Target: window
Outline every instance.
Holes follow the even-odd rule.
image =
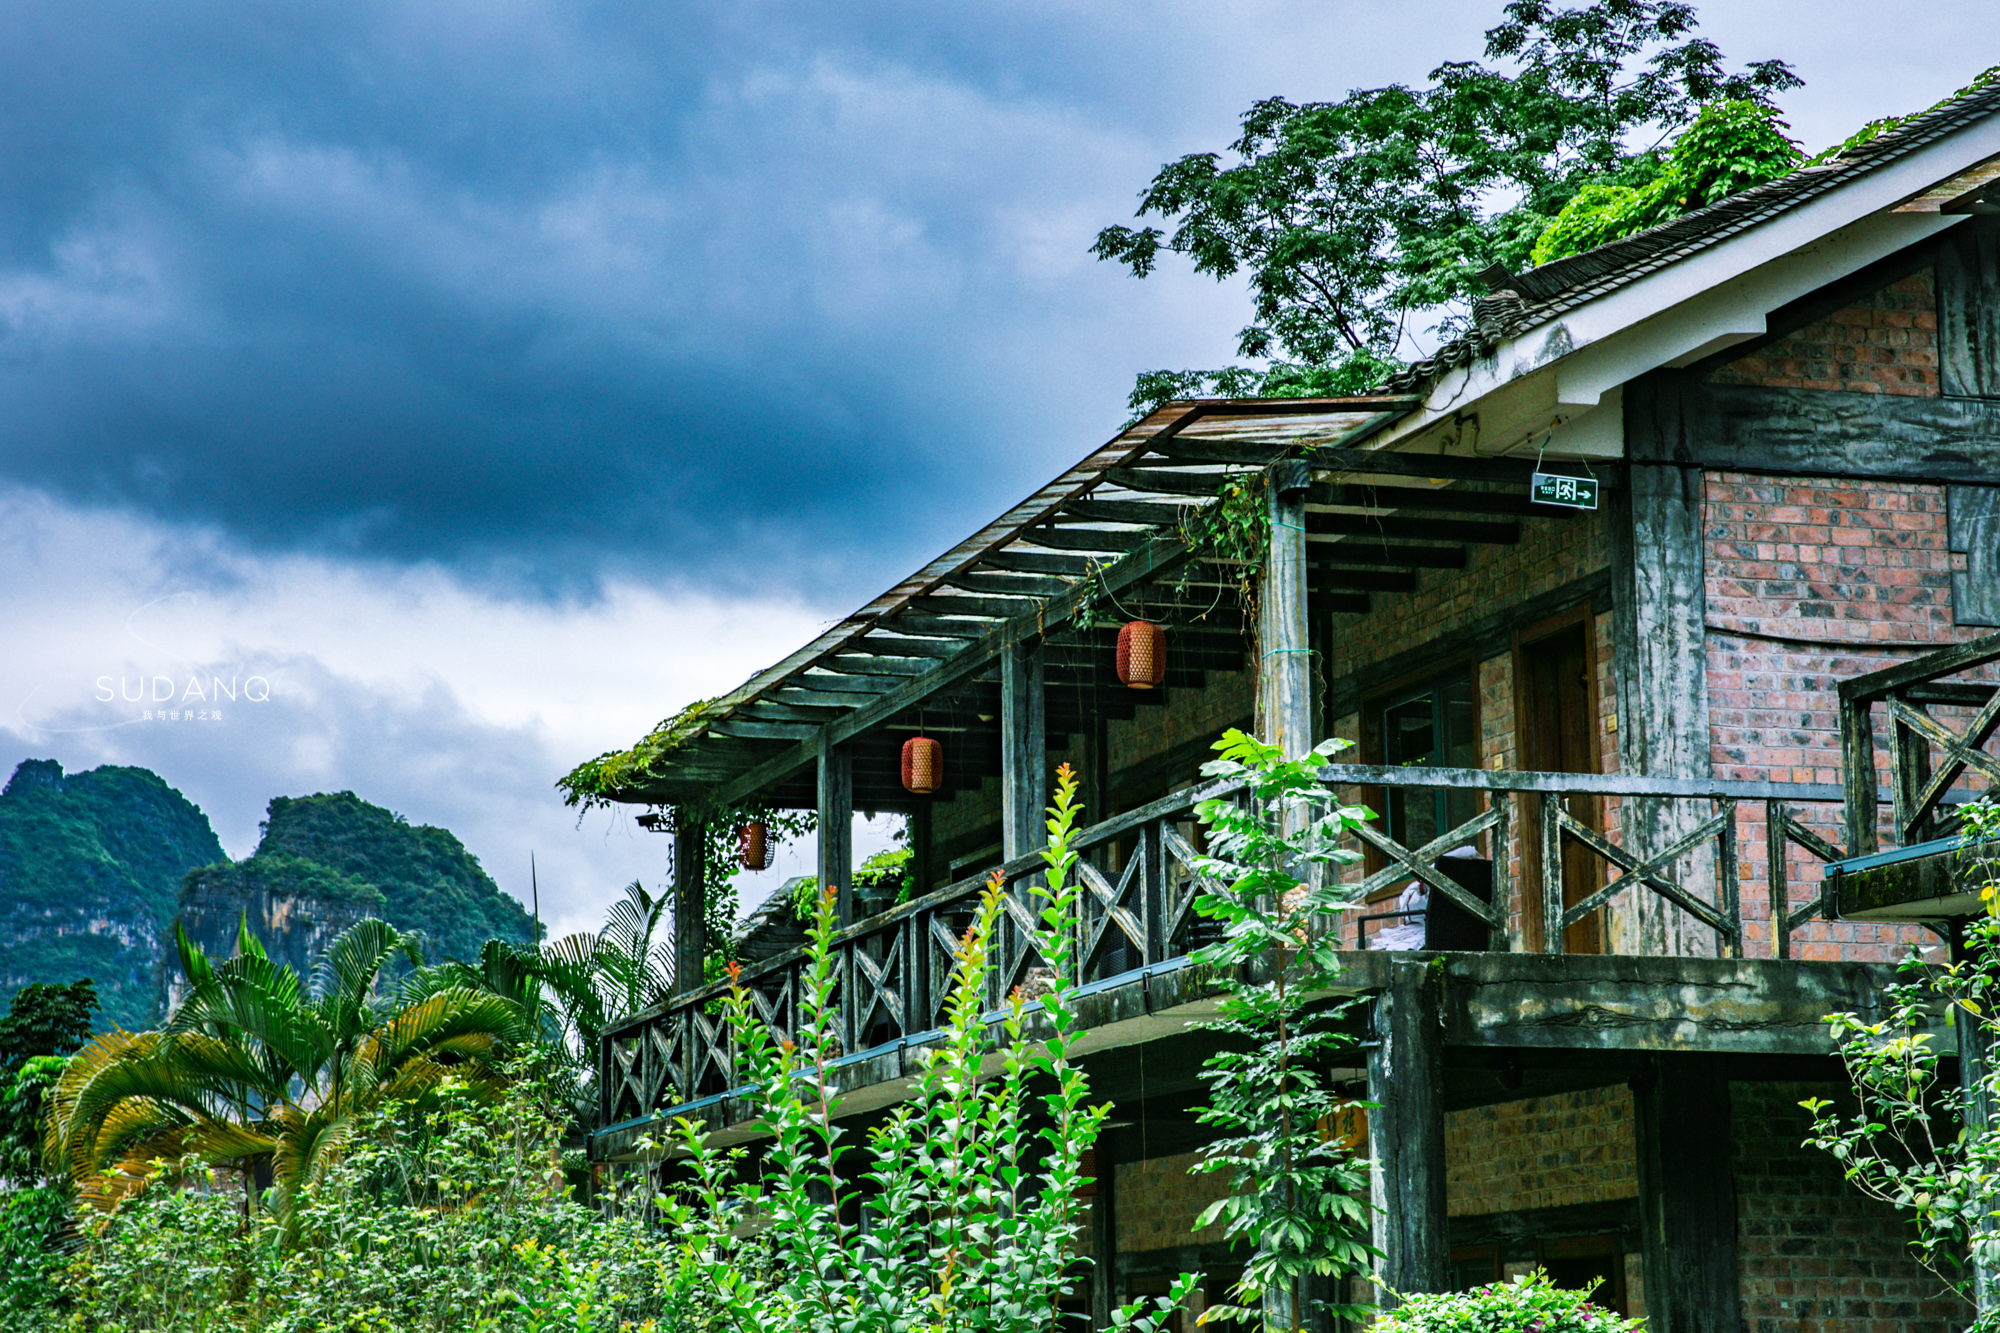
[[[1476,694],[1469,671],[1396,694],[1377,705],[1382,762],[1387,766],[1472,768],[1478,766]],[[1389,789],[1385,794],[1385,821],[1388,834],[1405,847],[1417,848],[1478,814],[1477,791]]]

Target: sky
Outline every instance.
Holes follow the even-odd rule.
[[[1143,283],[1087,254],[1099,227],[1128,221],[1138,192],[1163,161],[1224,146],[1258,97],[1329,98],[1475,57],[1499,3],[865,3],[464,2],[0,3],[0,745],[5,770],[26,757],[150,766],[204,808],[232,857],[250,853],[269,797],[342,789],[458,834],[507,891],[540,901],[553,933],[592,927],[625,882],[660,883],[665,850],[624,815],[568,811],[551,784],[571,767],[782,656],[1115,433],[1136,371],[1228,364],[1247,297],[1171,262]],[[2000,57],[1977,0],[1884,9],[1855,0],[1711,0],[1702,27],[1733,62],[1782,57],[1807,81],[1782,99],[1795,135],[1816,150],[1871,118],[1927,106]],[[750,900],[811,863],[808,845],[744,888]]]

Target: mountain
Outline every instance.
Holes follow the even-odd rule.
[[[137,1029],[150,1026],[155,1018],[158,966],[182,878],[190,868],[223,860],[223,850],[204,813],[150,770],[112,765],[68,775],[54,759],[21,762],[0,795],[0,1005],[24,984],[93,978],[102,1003],[101,1021]]]
[[[488,937],[523,943],[534,938],[534,921],[518,902],[501,891],[454,835],[441,828],[414,824],[349,792],[291,798],[272,799],[255,854],[241,862],[203,867],[188,873],[181,888],[178,912],[191,937],[213,956],[232,952],[239,920],[246,918],[272,955],[306,970],[326,941],[361,916],[374,915],[424,935],[426,957],[474,960]]]

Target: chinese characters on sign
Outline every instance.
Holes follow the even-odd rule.
[[[1597,509],[1599,484],[1595,478],[1537,472],[1532,474],[1531,498],[1534,503],[1590,510]]]
[[[142,713],[141,721],[206,721],[219,722],[223,720],[223,712],[219,710],[164,710],[156,711],[148,710]]]

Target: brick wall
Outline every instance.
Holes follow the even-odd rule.
[[[1747,1333],[1914,1333],[1963,1329],[1972,1313],[1908,1255],[1909,1225],[1891,1209],[1867,1199],[1843,1180],[1837,1162],[1828,1154],[1802,1146],[1809,1119],[1797,1102],[1811,1096],[1831,1097],[1839,1090],[1827,1085],[1734,1082],[1731,1086],[1742,1310]]]
[[[1621,1085],[1448,1112],[1445,1125],[1448,1211],[1454,1217],[1574,1205],[1637,1197],[1632,1097],[1629,1088]]]
[[[1713,376],[1719,382],[1762,386],[1932,396],[1938,395],[1937,315],[1933,276],[1928,269],[1732,362]]]
[[[1169,691],[1165,707],[1141,707],[1131,720],[1112,719],[1107,728],[1109,766],[1113,774],[1153,757],[1175,745],[1195,738],[1216,739],[1229,726],[1244,724],[1250,717],[1255,705],[1255,670],[1234,671],[1206,671],[1202,690],[1177,689]],[[1189,780],[1198,777],[1198,765],[1187,774]],[[1173,651],[1170,630],[1168,652]]]
[[[1221,1223],[1196,1231],[1192,1225],[1204,1207],[1227,1194],[1227,1176],[1222,1173],[1190,1173],[1198,1154],[1193,1152],[1117,1164],[1115,1193],[1118,1248],[1122,1254],[1222,1242],[1224,1237]]]
[[[1973,636],[1980,630],[1953,625],[1944,493],[1936,486],[1710,473],[1705,480],[1703,520],[1712,765],[1717,777],[1838,784],[1842,775],[1836,692],[1837,682]],[[1913,929],[1813,921],[1794,937],[1795,957],[1872,959],[1894,956],[1928,937]],[[1755,954],[1774,950],[1762,806],[1745,805],[1739,827],[1745,917]],[[1799,806],[1797,817],[1836,845],[1845,842],[1838,805]],[[1817,893],[1819,862],[1795,848],[1789,863],[1794,904]],[[1887,766],[1887,744],[1878,742],[1878,762]]]

